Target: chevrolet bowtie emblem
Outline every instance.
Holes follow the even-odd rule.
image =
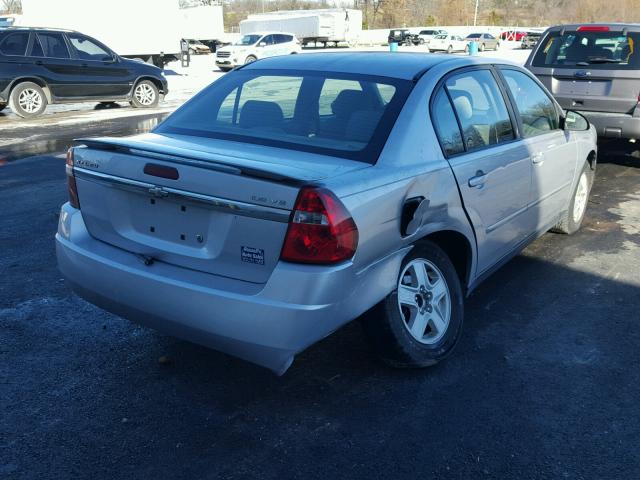
[[[150,195],[156,198],[162,198],[168,196],[168,192],[161,187],[153,187],[148,190]]]

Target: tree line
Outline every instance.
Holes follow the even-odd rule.
[[[280,10],[323,8],[348,5],[363,10],[363,28],[384,28],[438,25],[472,25],[474,20],[476,0],[223,0],[225,24],[231,30],[250,14]],[[505,25],[544,26],[563,23],[598,22],[622,22],[633,23],[640,22],[640,0],[618,0],[610,3],[605,0],[478,0],[478,10],[477,23],[487,25]],[[19,13],[21,9],[20,0],[0,0],[0,12],[9,13]],[[221,0],[178,0],[182,6],[218,4]]]

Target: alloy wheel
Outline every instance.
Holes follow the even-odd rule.
[[[156,95],[154,89],[149,85],[145,83],[140,83],[136,88],[134,94],[137,100],[141,105],[146,106],[152,105],[155,101]]]
[[[41,94],[37,90],[29,88],[25,88],[20,94],[18,98],[18,104],[22,110],[28,113],[34,113],[38,112],[41,108],[43,104],[43,99]]]
[[[579,223],[585,212],[588,199],[588,195],[589,189],[588,184],[588,180],[587,176],[585,172],[583,172],[579,180],[576,191],[574,202],[573,215],[573,220],[575,224]]]
[[[397,290],[398,306],[406,328],[413,338],[423,344],[432,345],[441,340],[448,328],[451,319],[452,301],[451,294],[443,274],[430,260],[418,258],[411,261],[404,268],[400,277]]]

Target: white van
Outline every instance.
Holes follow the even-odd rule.
[[[228,71],[237,66],[251,63],[259,59],[276,56],[300,53],[301,49],[300,43],[294,35],[289,33],[275,32],[262,32],[260,33],[253,33],[244,35],[234,44],[218,49],[216,53],[216,66],[223,71]]]

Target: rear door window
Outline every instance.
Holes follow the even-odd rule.
[[[502,72],[504,76],[508,87],[512,95],[522,121],[523,129],[522,136],[526,138],[550,132],[559,128],[559,116],[554,104],[548,96],[539,86],[536,82],[527,75],[521,72],[510,69],[504,69]]]
[[[0,52],[8,56],[25,56],[29,38],[29,32],[17,32],[7,35],[0,43]]]
[[[514,139],[515,135],[510,117],[502,94],[490,70],[472,70],[449,77],[446,82],[446,87],[452,100],[454,108],[461,126],[465,146],[468,151],[484,148]]]
[[[434,124],[441,147],[446,156],[454,155],[464,151],[464,146],[458,123],[452,106],[445,90],[441,88],[435,97],[432,106],[432,120]]]
[[[553,32],[544,39],[537,51],[532,63],[536,67],[581,67],[613,69],[640,68],[640,55],[638,51],[640,44],[640,34],[636,32],[630,32],[626,33],[606,31],[575,31],[566,32],[562,35],[558,32]]]
[[[38,33],[37,36],[40,42],[40,45],[43,52],[43,56],[48,58],[69,59],[70,57],[69,52],[63,34],[59,33]]]

